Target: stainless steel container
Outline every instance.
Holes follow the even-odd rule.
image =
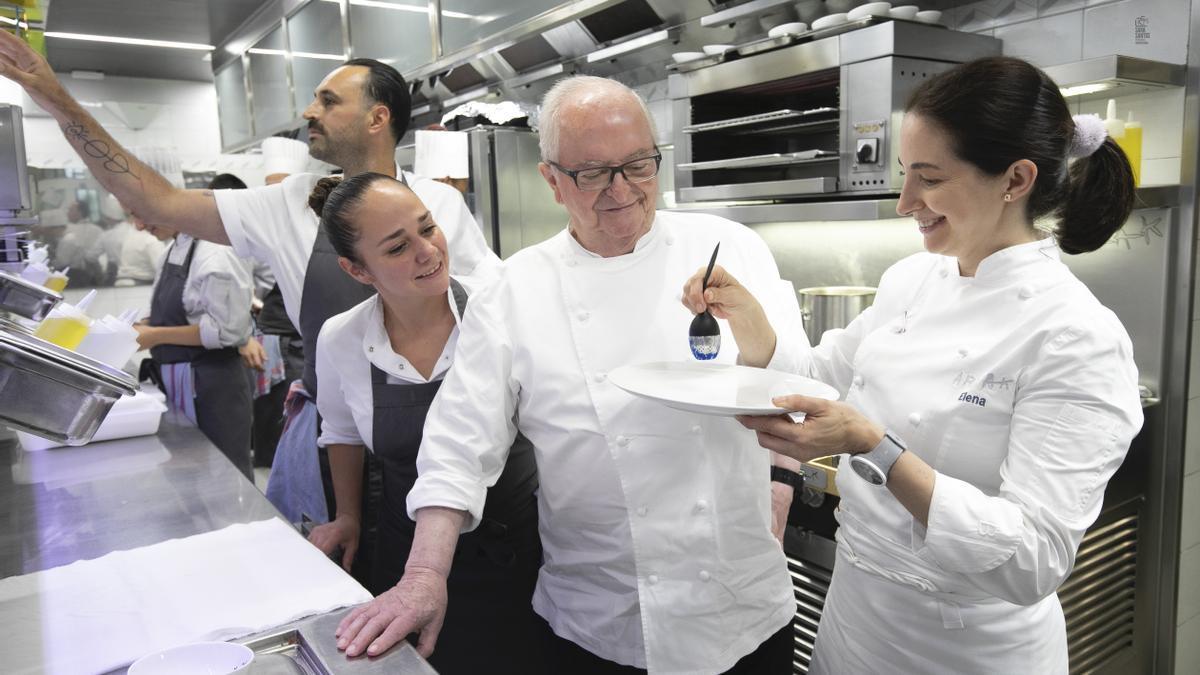
[[[845,286],[808,287],[798,291],[805,329],[810,341],[814,344],[818,343],[825,331],[846,326],[872,303],[877,290],[873,287]]]
[[[0,331],[0,421],[8,426],[69,445],[82,445],[90,440],[117,399],[124,395],[133,395],[137,388],[137,381],[127,374],[104,364],[29,335]]]
[[[0,270],[0,311],[8,311],[28,319],[40,321],[63,299],[59,293],[15,275]]]

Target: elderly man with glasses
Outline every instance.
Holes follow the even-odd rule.
[[[351,655],[376,654],[413,632],[420,632],[418,650],[431,652],[446,609],[446,578],[458,534],[479,524],[487,488],[497,480],[517,430],[533,442],[540,476],[539,517],[545,559],[531,603],[548,624],[542,649],[557,673],[789,673],[792,669],[794,597],[779,537],[793,487],[772,481],[774,461],[734,419],[683,412],[629,395],[608,381],[608,371],[630,363],[691,360],[687,331],[693,316],[680,302],[681,288],[720,243],[721,264],[758,295],[773,325],[784,326],[776,344],[727,344],[717,360],[760,365],[791,358],[804,341],[796,300],[761,238],[744,226],[710,215],[655,211],[660,156],[651,118],[638,95],[612,80],[578,75],[558,83],[545,97],[541,119],[542,174],[569,216],[568,228],[549,240],[514,254],[497,284],[471,300],[451,371],[427,419],[418,465],[420,476],[407,501],[418,528],[403,580],[392,590],[347,615],[337,630],[338,646]]]

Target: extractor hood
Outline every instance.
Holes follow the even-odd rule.
[[[1105,99],[1170,87],[1184,87],[1187,66],[1118,55],[1110,55],[1044,68],[1044,72],[1059,85],[1064,96],[1076,100],[1088,100]]]

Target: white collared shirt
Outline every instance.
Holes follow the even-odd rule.
[[[874,303],[845,329],[827,332],[811,353],[811,375],[836,386],[848,402],[904,440],[907,447],[937,471],[927,527],[922,527],[888,490],[872,486],[851,471],[838,472],[840,564],[848,562],[875,574],[928,592],[956,607],[977,603],[1032,605],[1050,597],[1071,571],[1081,538],[1100,512],[1105,488],[1143,422],[1132,345],[1123,326],[1061,262],[1054,242],[1039,241],[1006,248],[982,260],[974,277],[960,277],[956,259],[923,253],[902,260],[883,274]],[[975,670],[993,670],[987,655],[1005,652],[1003,639],[1021,640],[1025,631],[1060,630],[1052,623],[1009,632],[987,632]],[[916,654],[921,640],[964,639],[961,634],[913,635],[901,625],[871,629],[881,642],[900,640]],[[1044,663],[1023,663],[1028,672],[1051,672],[1056,652]]]
[[[768,315],[783,325],[798,325],[799,307],[790,285],[779,279],[775,262],[763,241],[750,229],[714,216],[658,212],[652,228],[633,253],[609,258],[592,257],[566,231],[510,257],[497,284],[472,298],[451,370],[429,413],[418,461],[420,477],[408,498],[409,514],[429,505],[468,510],[472,528],[480,518],[486,491],[498,478],[517,428],[534,444],[540,480],[539,517],[545,559],[532,603],[557,633],[605,659],[662,673],[716,673],[727,669],[790,621],[796,605],[781,548],[770,532],[769,454],[736,420],[683,412],[632,396],[606,381],[610,369],[635,362],[692,360],[687,335],[693,315],[679,302],[684,281],[707,263],[717,241],[721,242],[720,263],[760,297]],[[726,340],[717,361],[733,364],[738,354],[727,325],[720,321]],[[780,339],[804,340],[803,333]]]
[[[195,239],[195,250],[183,292],[182,300],[189,325],[199,325],[201,341],[206,350],[245,344],[252,331],[251,302],[253,290],[252,281],[243,264],[229,247]],[[189,246],[193,240],[189,235],[180,233],[164,252],[162,261],[180,265],[185,263]]]
[[[323,326],[317,340],[316,369],[318,379],[322,384],[318,391],[317,404],[322,416],[321,434],[318,443],[323,447],[334,444],[363,445],[370,447],[373,443],[373,397],[371,377],[371,364],[383,371],[389,384],[420,384],[441,380],[452,365],[455,346],[458,341],[460,317],[452,292],[447,290],[447,299],[456,322],[429,378],[423,377],[406,358],[393,350],[384,325],[382,300],[376,294],[347,311],[329,318]],[[470,296],[478,286],[476,280],[465,278],[458,280]]]
[[[219,212],[231,245],[240,256],[254,258],[268,263],[279,286],[289,318],[298,330],[304,279],[319,224],[318,216],[308,207],[308,196],[322,175],[307,173],[290,175],[279,184],[248,189],[214,191]],[[450,258],[450,273],[458,277],[473,275],[485,277],[494,276],[501,262],[487,246],[480,228],[457,190],[442,183],[405,172],[405,179],[431,213],[446,237]]]

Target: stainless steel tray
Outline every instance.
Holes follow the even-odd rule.
[[[675,167],[680,170],[691,171],[722,169],[747,168],[804,164],[837,161],[839,153],[830,151],[818,150],[809,150],[791,153],[774,153],[744,157],[719,160],[714,160],[679,164]]]
[[[105,364],[64,349],[33,336],[0,330],[0,421],[14,428],[69,445],[82,445],[90,440],[118,398],[136,393],[137,383],[134,378]]]
[[[329,672],[320,661],[315,652],[307,642],[298,627],[259,637],[243,642],[248,647],[256,653],[250,669],[252,675],[329,675]]]
[[[4,271],[0,271],[0,311],[7,311],[32,320],[40,321],[63,299],[60,294],[45,287]]]

